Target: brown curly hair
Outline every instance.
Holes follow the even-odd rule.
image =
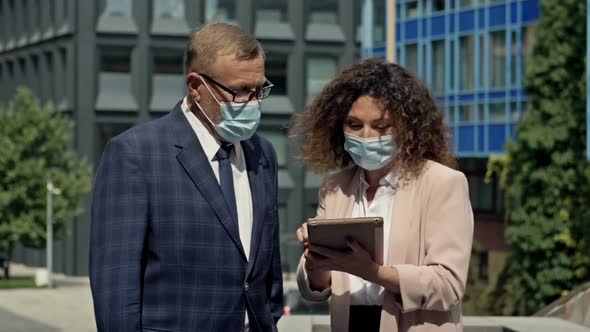
[[[291,134],[292,138],[302,140],[300,158],[310,169],[322,173],[346,167],[354,163],[349,155],[344,149],[344,138],[343,129],[344,121],[353,103],[360,97],[366,95],[382,102],[394,129],[396,146],[398,152],[395,157],[394,165],[399,166],[401,178],[406,180],[419,174],[428,159],[454,168],[456,162],[450,151],[450,131],[444,122],[442,112],[437,106],[428,89],[420,81],[401,66],[376,59],[368,59],[351,66],[341,72],[333,81],[329,83],[315,99],[311,106],[298,116]]]

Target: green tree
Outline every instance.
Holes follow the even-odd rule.
[[[81,159],[70,147],[73,124],[67,117],[55,112],[51,104],[41,107],[39,100],[26,88],[19,88],[13,100],[7,106],[0,106],[0,146],[3,150],[0,154],[0,250],[4,251],[10,261],[14,246],[18,241],[27,247],[44,248],[46,239],[46,183],[49,178],[62,191],[61,195],[54,197],[54,235],[56,239],[62,239],[67,236],[67,223],[82,211],[80,206],[81,196],[90,190],[91,180],[91,169],[88,163]]]
[[[590,229],[590,167],[585,158],[585,105],[586,1],[574,0],[540,0],[541,17],[536,30],[536,40],[531,57],[526,62],[525,87],[530,97],[531,107],[516,131],[517,140],[507,144],[507,155],[502,159],[489,159],[488,172],[499,175],[507,196],[507,216],[509,223],[506,233],[506,239],[513,248],[513,252],[490,297],[495,314],[530,315],[557,298],[566,294],[577,285],[590,278]]]

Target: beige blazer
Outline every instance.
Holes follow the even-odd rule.
[[[426,331],[462,331],[461,299],[464,295],[473,235],[473,217],[466,178],[462,173],[432,161],[427,161],[420,175],[404,185],[400,183],[394,199],[391,230],[389,235],[388,260],[385,264],[397,268],[400,281],[400,294],[385,291],[380,328],[380,332],[403,331],[421,332]],[[358,190],[360,170],[357,166],[326,176],[320,189],[317,218],[335,218],[350,217]],[[348,332],[350,297],[349,274],[331,271],[331,288],[322,292],[311,291],[304,266],[306,258],[302,255],[297,271],[298,286],[304,298],[314,301],[325,301],[331,296],[331,331]]]

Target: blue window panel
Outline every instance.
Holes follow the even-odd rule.
[[[421,22],[422,27],[421,31],[421,35],[422,37],[426,37],[428,34],[427,24],[427,20],[425,19],[424,18]]]
[[[526,91],[522,90],[519,90],[518,95],[519,98],[527,99],[528,97],[528,93],[527,95]]]
[[[374,47],[373,49],[373,53],[385,53],[386,51],[386,46],[380,46],[378,47]]]
[[[522,21],[526,22],[537,21],[539,17],[539,0],[527,0],[523,2],[522,6]]]
[[[479,20],[479,24],[478,24],[480,29],[486,28],[485,27],[485,16],[486,12],[485,9],[482,8],[478,10]]]
[[[481,151],[485,151],[485,147],[484,136],[485,134],[484,129],[484,125],[480,125],[476,126],[478,127],[478,150]]]
[[[479,93],[478,96],[479,99],[485,99],[485,93],[481,92],[483,93]]]
[[[405,23],[405,38],[406,40],[410,40],[417,39],[418,35],[418,22],[417,20],[413,20]]]
[[[518,3],[514,2],[510,4],[511,9],[510,7],[511,22],[513,23],[517,23],[518,18],[517,13],[517,4]]]
[[[455,20],[456,16],[457,15],[453,14],[449,16],[449,23],[450,33],[454,33],[455,31]]]
[[[396,23],[396,40],[399,41],[401,40],[401,25],[400,23]]]
[[[456,96],[452,95],[447,96],[449,97],[449,103],[454,103],[455,101],[455,97]]]
[[[511,90],[510,93],[510,98],[513,99],[517,98],[518,96],[518,91],[516,90]]]
[[[489,150],[493,152],[503,152],[504,146],[506,139],[506,124],[489,124],[489,136],[488,142],[489,146]]]
[[[475,98],[474,94],[464,94],[459,96],[459,101],[462,102],[473,102]]]
[[[498,99],[505,98],[506,92],[507,91],[497,91],[495,92],[490,92],[488,93],[488,97],[491,99]]]
[[[472,125],[460,125],[459,128],[459,140],[458,144],[459,152],[473,152],[475,148],[475,135],[474,137],[475,127]]]
[[[444,35],[445,33],[445,23],[444,16],[439,16],[437,17],[433,17],[431,21],[431,35],[436,36]]]
[[[506,6],[504,5],[496,5],[498,6],[494,6],[490,7],[490,26],[492,27],[497,26],[501,26],[506,24]]]
[[[516,124],[512,123],[511,125],[510,123],[510,136],[512,140],[516,140]]]
[[[474,29],[475,23],[474,24],[475,16],[475,11],[473,10],[468,10],[470,11],[465,11],[460,13],[460,17],[459,26],[460,31],[470,31]]]

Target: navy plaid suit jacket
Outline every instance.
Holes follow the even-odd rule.
[[[277,167],[276,154],[270,142],[256,134],[248,140],[242,142],[252,194],[253,214],[251,249],[247,261],[240,241],[238,228],[232,221],[220,188],[201,145],[178,103],[172,112],[161,118],[133,128],[114,138],[107,144],[97,172],[92,209],[90,261],[90,277],[97,327],[101,331],[241,331],[244,327],[244,316],[247,309],[251,329],[255,331],[275,331],[277,322],[282,313],[282,274],[280,262],[277,198]]]

